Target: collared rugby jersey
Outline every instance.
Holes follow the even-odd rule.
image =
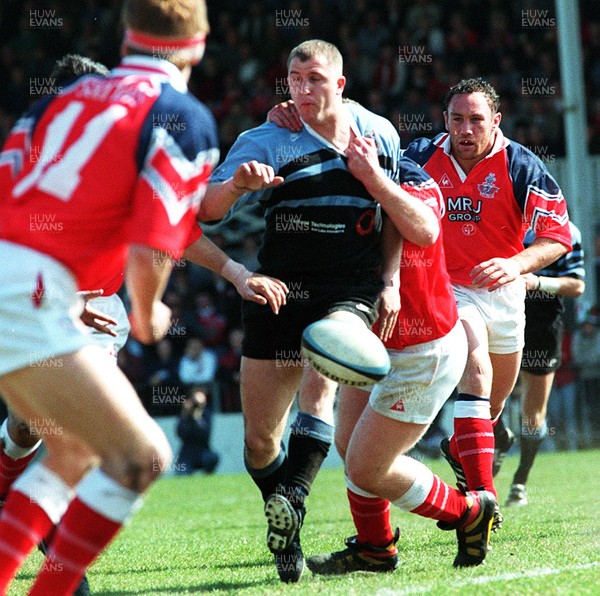
[[[178,258],[186,246],[199,235],[195,214],[212,170],[218,159],[218,139],[214,120],[208,109],[191,95],[179,70],[169,62],[141,56],[129,56],[107,76],[89,75],[78,79],[58,95],[41,101],[15,125],[0,157],[0,186],[7,192],[1,206],[0,237],[52,256],[72,271],[81,289],[104,289],[104,296],[114,293],[122,283],[128,244],[142,244],[166,252],[170,257]]]
[[[385,344],[388,349],[400,350],[408,346],[429,342],[444,336],[453,329],[459,319],[454,295],[446,267],[442,230],[438,238],[431,246],[421,247],[404,239],[401,256],[400,269],[400,292],[401,306],[392,336]],[[399,164],[399,176],[401,188],[424,202],[435,212],[439,221],[443,208],[442,197],[437,185],[426,172],[410,159],[401,156]]]
[[[433,139],[417,139],[406,148],[405,155],[424,167],[438,184],[444,198],[445,212],[443,223],[447,263],[452,283],[471,285],[470,271],[479,263],[495,257],[509,258],[523,250],[522,240],[528,227],[532,227],[538,236],[555,240],[571,249],[566,202],[558,185],[541,160],[523,146],[507,139],[499,129],[492,151],[466,175],[450,153],[449,133],[441,133]]]
[[[381,266],[380,234],[381,220],[379,204],[368,194],[364,186],[348,170],[345,155],[305,125],[301,132],[294,132],[267,122],[240,135],[224,161],[213,173],[210,183],[226,181],[241,163],[253,160],[273,166],[275,174],[286,178],[280,186],[244,195],[236,203],[234,210],[250,203],[259,202],[264,215],[266,227],[258,257],[261,271],[273,275],[324,277],[329,279],[352,278],[360,280],[361,276],[376,272]],[[391,179],[398,181],[397,158],[399,150],[399,136],[391,123],[356,104],[345,104],[355,123],[356,134],[374,138],[378,148],[380,164]]]

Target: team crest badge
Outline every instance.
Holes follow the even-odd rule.
[[[495,185],[496,178],[494,174],[490,173],[485,179],[483,183],[478,184],[478,189],[481,196],[485,198],[493,198],[500,188]]]
[[[439,179],[438,186],[441,188],[453,188],[453,185],[447,173],[444,173],[440,180]]]
[[[406,411],[405,410],[404,403],[402,399],[399,399],[391,408],[391,410],[402,412]]]

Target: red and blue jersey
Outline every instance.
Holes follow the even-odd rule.
[[[103,288],[106,296],[120,288],[129,243],[147,245],[178,259],[186,246],[200,234],[195,215],[211,172],[218,159],[218,141],[214,119],[206,107],[188,93],[184,77],[172,63],[147,57],[129,56],[106,77],[91,75],[79,78],[60,94],[41,101],[15,125],[0,155],[0,188],[2,195],[0,223],[0,238],[32,248],[53,257],[65,265],[75,275],[79,287],[85,289]]]
[[[417,139],[408,146],[404,154],[425,168],[439,186],[444,198],[445,214],[442,220],[448,269],[452,282],[464,285],[471,285],[470,271],[479,263],[495,257],[509,258],[522,251],[524,234],[529,227],[535,230],[536,236],[552,239],[571,249],[571,237],[566,203],[561,190],[541,160],[525,147],[508,139],[498,130],[492,151],[466,174],[450,153],[450,142],[448,133],[439,134],[433,139]]]

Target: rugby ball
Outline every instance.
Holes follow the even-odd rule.
[[[341,384],[353,386],[362,386],[375,383],[385,377],[390,369],[390,361],[386,348],[378,337],[364,326],[346,321],[331,319],[323,319],[309,325],[304,331],[302,337],[302,348],[303,354],[315,369],[327,377]]]

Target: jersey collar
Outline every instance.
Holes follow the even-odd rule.
[[[139,55],[132,55],[123,57],[118,67],[111,71],[110,76],[139,75],[157,75],[166,78],[176,90],[185,93],[187,90],[187,84],[185,78],[179,69],[169,61],[152,57]]]
[[[451,153],[450,135],[447,133],[435,143],[449,156],[449,157],[452,162],[462,183],[466,180],[467,176]],[[483,159],[488,159],[506,148],[510,144],[510,140],[505,137],[499,127],[496,132],[496,136],[491,152]]]

